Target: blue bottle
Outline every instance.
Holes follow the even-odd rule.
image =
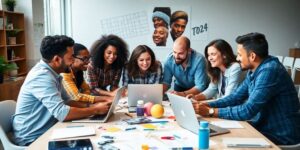
[[[144,101],[142,100],[138,100],[137,104],[137,108],[136,111],[137,117],[144,117]]]
[[[209,133],[210,135],[209,123],[206,121],[201,121],[200,123],[200,127],[198,135],[199,137],[199,149],[202,150],[209,149]]]

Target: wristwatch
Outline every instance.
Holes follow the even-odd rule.
[[[209,117],[213,117],[214,113],[214,108],[210,108],[209,111]]]

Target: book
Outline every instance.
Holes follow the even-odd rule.
[[[267,142],[264,138],[238,138],[240,137],[236,138],[231,138],[227,137],[229,138],[223,138],[223,142],[227,147],[244,148],[266,148],[271,147],[271,144]]]
[[[4,28],[4,20],[1,16],[0,18],[0,30],[3,30]]]

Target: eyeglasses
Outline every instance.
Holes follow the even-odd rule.
[[[82,57],[78,57],[74,55],[72,55],[73,57],[79,59],[83,62],[85,63],[89,63],[91,57],[90,56],[81,58]]]

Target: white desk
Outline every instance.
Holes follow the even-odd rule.
[[[158,135],[163,133],[172,131],[177,132],[186,132],[186,134],[192,136],[189,138],[194,138],[189,141],[198,141],[197,135],[194,134],[178,126],[176,122],[169,122],[166,128],[160,128],[155,131],[145,131],[141,130],[127,131],[121,131],[112,133],[105,130],[102,128],[108,128],[114,126],[125,126],[120,124],[120,120],[126,118],[130,118],[124,114],[124,111],[128,111],[123,109],[116,112],[116,114],[111,117],[108,123],[101,124],[99,123],[72,123],[70,122],[58,123],[51,128],[44,134],[40,137],[33,143],[27,148],[31,150],[44,149],[48,149],[48,140],[49,142],[53,130],[59,128],[63,128],[70,125],[79,125],[90,126],[96,129],[96,136],[82,137],[83,138],[90,138],[93,144],[94,149],[98,149],[98,145],[96,143],[100,138],[101,135],[118,135],[115,144],[119,143],[125,147],[120,149],[141,149],[141,144],[140,142],[144,139],[136,139],[134,142],[134,137],[143,136],[144,134],[145,138],[149,138],[148,140],[146,139],[144,144],[150,144],[154,140],[160,144],[169,147],[168,143],[173,141],[165,141],[167,140],[162,141]],[[278,147],[266,138],[259,132],[253,128],[249,123],[240,121],[242,122],[238,122],[245,128],[239,129],[230,129],[231,133],[211,137],[210,140],[215,145],[211,145],[210,148],[211,150],[218,149],[230,149],[223,145],[222,138],[227,137],[239,137],[256,138],[260,137],[261,138],[265,138],[268,142],[272,144],[272,147],[266,149],[279,149]],[[204,118],[209,121],[217,120],[221,120],[223,119],[211,118]],[[175,138],[172,144],[176,143],[181,142],[179,138],[177,142]],[[134,147],[130,147],[132,143],[136,143]],[[170,114],[170,108],[168,107],[166,109]],[[253,150],[253,148],[243,148],[246,149]],[[98,129],[101,125],[102,129]],[[239,148],[231,148],[236,150]]]

